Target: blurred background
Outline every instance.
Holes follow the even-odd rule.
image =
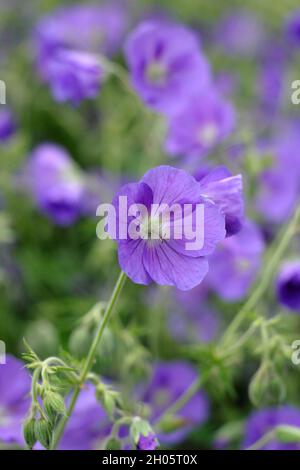
[[[57,98],[44,76],[39,59],[41,36],[48,26],[42,22],[61,8],[91,3],[56,0],[0,0],[0,78],[6,85],[6,104],[0,104],[0,339],[5,342],[8,353],[20,358],[24,337],[41,358],[56,355],[65,350],[79,360],[87,354],[97,318],[91,310],[94,305],[108,299],[119,271],[116,243],[99,240],[96,235],[97,218],[95,212],[98,203],[111,201],[115,192],[123,182],[138,180],[148,168],[167,163],[194,172],[205,166],[225,165],[235,174],[243,174],[248,224],[243,236],[224,245],[224,253],[216,253],[216,265],[220,271],[211,274],[198,289],[183,294],[175,289],[156,286],[144,287],[127,282],[118,309],[100,347],[95,370],[116,383],[125,396],[138,383],[148,378],[155,363],[182,360],[201,372],[210,366],[213,346],[245,300],[263,269],[263,256],[267,248],[286,225],[299,201],[300,185],[290,181],[289,176],[300,162],[300,108],[291,102],[292,82],[300,78],[300,14],[296,22],[297,0],[234,1],[128,0],[107,3],[119,10],[119,26],[106,17],[99,25],[104,38],[110,38],[110,31],[118,30],[107,53],[101,51],[118,70],[106,77],[97,96],[74,104]],[[148,18],[163,18],[182,23],[195,32],[211,68],[218,91],[235,108],[236,118],[235,130],[206,154],[191,160],[185,156],[169,156],[164,145],[167,129],[166,117],[147,107],[126,81],[128,67],[123,52],[125,39],[136,26]],[[220,433],[221,446],[241,446],[243,424],[255,406],[290,404],[299,406],[299,368],[292,364],[288,347],[300,334],[299,307],[292,311],[279,299],[272,285],[260,305],[259,314],[280,319],[268,332],[274,339],[270,352],[278,375],[259,381],[256,405],[249,399],[248,386],[261,363],[261,339],[254,336],[244,349],[240,349],[205,392],[210,403],[210,416],[174,443],[179,448],[213,448],[224,424],[233,423],[230,429]],[[45,207],[39,185],[47,187],[47,177],[29,165],[33,156],[41,150],[41,144],[52,159],[62,152],[72,175],[72,205],[80,198],[80,207],[65,221],[65,206],[59,207],[61,218]],[[62,33],[57,26],[57,35],[65,34],[65,41],[84,42],[80,28]],[[292,155],[294,159],[279,167],[279,172],[270,172],[278,155]],[[295,239],[290,245],[289,257],[295,259],[299,253],[299,240]],[[261,390],[268,387],[266,401]],[[280,388],[284,385],[286,390],[282,399]]]

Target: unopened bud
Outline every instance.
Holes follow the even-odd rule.
[[[29,448],[32,449],[37,440],[35,433],[35,419],[33,418],[27,418],[23,425],[23,435],[26,443]]]

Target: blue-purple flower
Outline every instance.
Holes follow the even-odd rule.
[[[212,254],[218,242],[225,238],[225,219],[219,206],[202,195],[201,186],[192,176],[182,170],[167,166],[161,166],[148,171],[143,177],[139,183],[132,183],[122,187],[113,202],[119,216],[117,223],[119,230],[115,237],[118,242],[118,252],[120,265],[130,279],[139,284],[149,284],[153,281],[161,285],[172,285],[182,290],[188,290],[199,284],[208,272],[207,256]],[[127,213],[120,213],[120,196],[127,198],[127,207],[135,207],[139,204],[146,208],[146,213],[138,218],[127,217]],[[194,230],[194,239],[201,236],[203,244],[187,248],[188,239]],[[133,223],[137,225],[137,232],[134,237],[129,233]],[[203,210],[202,224],[197,216],[200,205]],[[120,236],[121,229],[126,231],[125,240]],[[195,230],[195,225],[198,220],[203,226]],[[181,237],[176,236],[179,227],[181,231]],[[191,233],[187,235],[185,228]]]
[[[215,34],[215,41],[218,45],[226,54],[235,55],[246,56],[255,54],[259,49],[264,39],[264,34],[262,25],[257,18],[257,17],[250,12],[239,10],[241,11],[230,12],[227,16],[223,17],[217,27]]]
[[[25,445],[22,432],[22,423],[25,419],[30,406],[30,393],[31,381],[30,376],[22,362],[10,355],[6,356],[6,364],[0,365],[0,441],[11,444],[17,444],[21,446]]]
[[[216,292],[223,300],[232,302],[240,300],[246,296],[254,281],[261,266],[264,243],[262,235],[259,228],[252,222],[246,221],[244,226],[238,234],[223,241],[219,246],[215,252],[210,258],[211,266],[207,281],[212,290]]]
[[[155,434],[150,432],[149,434],[145,436],[141,435],[139,439],[138,444],[137,446],[138,450],[153,450],[157,449],[158,445],[158,441],[155,435]]]
[[[62,102],[69,101],[75,105],[79,104],[82,100],[95,98],[99,92],[103,75],[101,66],[96,56],[85,52],[71,51],[64,49],[59,49],[56,53],[49,61],[46,79],[51,88],[53,96],[57,102]]]
[[[64,226],[72,224],[81,214],[81,205],[85,191],[85,185],[84,178],[81,172],[69,155],[64,149],[56,145],[48,143],[38,146],[31,155],[26,168],[26,173],[27,183],[40,210],[57,224]]]
[[[300,260],[285,262],[281,267],[277,277],[276,284],[277,297],[280,303],[289,309],[298,313],[300,313]]]
[[[202,193],[220,207],[225,216],[226,232],[227,237],[234,235],[240,231],[243,225],[244,219],[243,181],[242,174],[232,175],[231,171],[224,167],[217,167],[216,169],[209,171],[204,175],[200,168],[200,172],[195,174],[195,178],[200,182]]]
[[[197,380],[198,375],[192,366],[185,362],[180,361],[160,362],[155,365],[149,383],[144,385],[144,390],[141,389],[139,398],[152,409],[151,422],[155,429],[155,424],[169,407],[186,392],[186,390]],[[169,432],[163,431],[158,434],[158,440],[165,443],[174,444],[184,439],[187,435],[195,426],[200,425],[208,418],[209,410],[209,404],[206,395],[202,392],[197,392],[175,415],[174,419],[175,429]]]
[[[277,426],[282,425],[286,425],[300,428],[300,410],[291,406],[286,405],[276,408],[271,408],[255,411],[248,419],[245,430],[245,436],[243,444],[243,448],[247,448],[254,444],[266,434],[271,431]],[[300,444],[296,443],[284,443],[279,441],[274,438],[262,447],[261,450],[300,450]]]
[[[8,141],[11,138],[15,131],[15,123],[11,112],[8,108],[4,109],[0,108],[0,143]]]
[[[167,153],[174,156],[198,157],[206,154],[214,147],[229,136],[234,129],[235,121],[235,114],[232,105],[221,97],[216,90],[211,89],[191,97],[191,98],[180,111],[169,118],[168,131],[165,146]]]
[[[289,16],[286,22],[285,26],[285,30],[286,36],[290,43],[295,46],[299,46],[300,44],[300,9],[296,10],[291,14]]]
[[[149,20],[138,25],[128,38],[125,49],[125,53],[130,72],[132,83],[134,88],[146,105],[160,112],[171,113],[181,108],[190,96],[206,87],[210,79],[209,66],[200,48],[199,42],[195,34],[187,28],[179,24],[156,20]]]

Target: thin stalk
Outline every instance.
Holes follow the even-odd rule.
[[[99,345],[105,329],[111,317],[115,305],[123,288],[126,278],[126,273],[121,272],[107,306],[102,320],[99,326],[86,359],[82,370],[80,374],[80,378],[78,384],[75,389],[72,396],[66,415],[62,418],[58,424],[53,437],[51,446],[51,450],[54,450],[57,446],[62,436],[68,421],[73,411],[82,387],[86,380],[94,361],[97,351]]]

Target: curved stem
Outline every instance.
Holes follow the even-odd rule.
[[[118,299],[126,279],[126,273],[121,272],[112,294],[107,306],[102,320],[99,326],[80,375],[79,382],[74,391],[66,414],[58,424],[53,437],[51,448],[53,451],[57,446],[62,436],[68,421],[73,411],[82,387],[93,364],[97,351],[98,346],[100,342],[107,324],[111,317],[115,305]]]

